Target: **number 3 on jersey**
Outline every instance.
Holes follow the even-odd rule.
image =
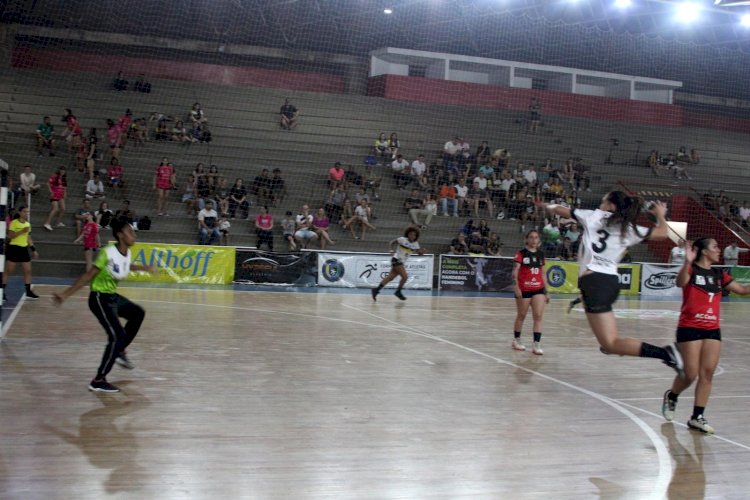
[[[609,238],[610,234],[609,232],[603,229],[601,229],[596,232],[600,237],[597,243],[592,243],[592,248],[596,253],[600,253],[604,251],[607,247],[606,240]]]

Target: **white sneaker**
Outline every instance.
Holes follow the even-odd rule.
[[[66,227],[66,225],[62,222],[60,222],[55,226],[60,228],[62,227]]]
[[[715,432],[714,428],[710,426],[702,414],[695,418],[691,418],[687,423],[688,427],[698,430],[706,434],[714,434]]]
[[[512,348],[515,350],[521,351],[525,351],[526,349],[526,347],[525,346],[521,344],[520,340],[516,339],[514,339],[512,343]]]
[[[532,353],[536,355],[542,355],[544,354],[543,351],[540,346],[540,342],[534,342],[533,344]]]
[[[671,390],[668,389],[664,394],[663,399],[662,409],[662,413],[666,421],[670,422],[673,421],[675,409],[676,409],[676,401],[669,399],[668,395],[670,394]]]
[[[51,225],[49,224],[44,224],[43,226],[46,230],[51,231],[53,231],[53,229]]]

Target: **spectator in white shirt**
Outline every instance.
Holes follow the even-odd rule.
[[[443,150],[443,160],[445,171],[454,175],[459,175],[458,162],[461,150],[461,140],[456,136],[454,139],[445,143]]]
[[[397,188],[402,189],[406,187],[411,181],[411,170],[409,162],[400,154],[398,154],[391,164],[395,184]]]
[[[199,244],[202,245],[206,244],[210,245],[216,241],[220,240],[221,235],[219,230],[216,226],[218,216],[213,207],[213,200],[206,200],[204,208],[198,212],[199,238]]]
[[[293,237],[301,248],[306,248],[309,243],[318,239],[318,236],[313,227],[313,215],[309,213],[309,205],[303,205],[301,213],[295,217],[295,226],[296,230]]]
[[[409,214],[412,221],[415,225],[420,226],[421,229],[427,229],[433,216],[437,215],[437,202],[433,196],[429,193],[425,195],[422,208],[413,208],[409,210]],[[420,225],[419,218],[420,215],[425,215],[424,225]]]
[[[427,168],[424,162],[424,155],[420,154],[416,160],[412,162],[411,167],[411,171],[412,181],[418,185],[423,188],[427,187],[428,183],[426,176],[426,172]]]
[[[469,207],[468,193],[469,189],[462,177],[454,187],[456,191],[456,198],[459,212],[468,211]]]
[[[750,249],[746,248],[740,248],[735,240],[730,245],[725,248],[723,252],[724,264],[728,266],[734,266],[738,265],[739,254],[748,252]]]
[[[95,199],[102,200],[106,198],[104,190],[104,186],[102,182],[98,173],[95,173],[93,179],[91,179],[87,182],[86,189],[85,198],[89,200]]]
[[[535,187],[537,183],[537,173],[534,165],[529,163],[522,172],[524,179],[528,186]]]
[[[488,180],[486,176],[483,172],[480,171],[477,176],[473,179],[472,183],[473,185],[477,185],[478,184],[480,189],[487,189],[488,184]]]
[[[741,224],[743,227],[747,227],[749,222],[750,214],[750,205],[746,200],[743,205],[739,210],[739,215],[741,220]]]
[[[40,184],[36,182],[36,175],[32,172],[32,168],[29,164],[23,167],[23,171],[20,175],[20,186],[21,190],[25,195],[32,194],[36,194],[40,188]]]

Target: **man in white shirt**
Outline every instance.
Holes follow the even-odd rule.
[[[469,209],[468,197],[467,199],[469,189],[466,185],[464,180],[462,177],[454,187],[456,191],[456,196],[458,207],[458,211],[461,212],[465,209]]]
[[[106,197],[104,191],[104,186],[100,178],[98,173],[95,173],[93,179],[91,179],[87,182],[86,189],[85,198],[89,200],[104,200]]]
[[[309,213],[309,209],[308,205],[302,205],[302,211],[295,218],[296,231],[294,235],[294,238],[298,243],[301,248],[306,248],[309,242],[314,241],[318,239],[318,235],[313,229],[313,216]]]
[[[725,248],[723,252],[724,264],[728,266],[734,266],[738,265],[739,254],[748,252],[750,249],[746,248],[740,248],[735,240],[730,245]]]
[[[421,187],[423,188],[427,187],[427,180],[425,175],[427,167],[424,161],[424,155],[420,154],[417,159],[412,162],[411,167],[411,172],[412,180]]]
[[[23,167],[23,171],[20,175],[20,187],[24,195],[32,194],[36,194],[40,188],[40,184],[36,182],[36,175],[32,172],[32,168],[29,164]]]
[[[488,180],[483,172],[480,171],[477,176],[473,179],[472,183],[473,185],[477,185],[478,184],[480,189],[484,190],[487,189],[488,184]]]
[[[198,244],[202,245],[206,244],[210,245],[220,239],[220,232],[216,225],[218,215],[214,209],[212,200],[206,200],[204,208],[198,212],[199,240]],[[208,242],[206,240],[208,236]]]
[[[411,182],[411,170],[409,162],[399,153],[394,161],[391,164],[396,188],[402,189]]]
[[[522,172],[523,177],[526,182],[528,186],[532,187],[536,186],[537,182],[537,173],[534,165],[532,164],[527,165]]]
[[[739,208],[739,213],[741,220],[742,226],[747,227],[749,221],[748,219],[750,216],[750,205],[746,200],[743,206]]]
[[[458,175],[459,171],[457,165],[459,154],[461,150],[460,145],[461,143],[459,138],[455,137],[454,139],[445,143],[443,150],[443,160],[446,171],[455,175]]]

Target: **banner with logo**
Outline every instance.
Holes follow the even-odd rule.
[[[742,285],[746,285],[750,284],[750,267],[744,266],[732,266],[730,273],[734,279],[737,283]],[[732,293],[731,292],[730,296],[739,296],[739,295]]]
[[[320,252],[318,256],[318,285],[326,287],[361,287],[372,288],[378,285],[383,278],[388,275],[391,269],[391,254],[348,253]],[[434,264],[432,255],[419,256],[413,255],[408,258],[405,264],[408,280],[404,288],[419,289],[432,289]],[[398,284],[400,277],[388,284],[388,288],[395,288]]]
[[[234,270],[234,283],[245,284],[266,284],[300,286],[316,286],[316,257],[314,252],[292,253],[275,253],[262,251],[255,249],[246,249],[238,248],[236,252],[236,262]]]
[[[545,268],[548,287],[548,291],[552,293],[579,293],[578,284],[578,278],[579,266],[577,262],[570,262],[547,260]],[[620,291],[620,295],[638,295],[640,283],[640,270],[641,266],[638,264],[620,264],[618,267],[618,275]]]
[[[159,271],[159,276],[154,276],[144,273],[135,273],[128,276],[127,281],[140,281],[170,283],[226,284],[231,283],[235,267],[235,249],[231,247],[208,246],[150,243],[144,243],[138,242],[131,248],[132,256],[131,264],[147,266],[156,266]]]
[[[664,265],[642,264],[641,271],[641,296],[648,296],[675,297],[681,297],[682,293],[682,289],[676,286],[676,279],[681,266],[677,265]]]
[[[462,256],[452,255],[440,255],[439,278],[439,288],[443,290],[460,291],[513,292],[512,278],[513,259],[506,257]]]

